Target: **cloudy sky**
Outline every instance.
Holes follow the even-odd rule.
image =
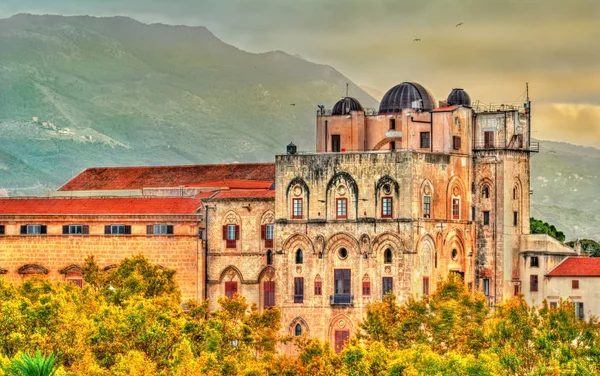
[[[563,141],[600,147],[600,0],[294,0],[0,0],[0,19],[21,12],[71,15],[84,14],[100,16],[125,15],[147,23],[155,22],[205,26],[224,41],[251,52],[262,52],[277,49],[302,56],[311,61],[332,65],[360,85],[382,92],[402,81],[417,81],[424,85],[439,99],[444,99],[453,87],[464,87],[473,99],[485,102],[506,103],[520,100],[528,81],[533,102],[534,137]]]

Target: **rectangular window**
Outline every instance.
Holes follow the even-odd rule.
[[[530,275],[530,291],[533,292],[537,292],[538,290],[538,276],[536,275]]]
[[[584,303],[582,302],[575,302],[575,304],[576,316],[581,320],[583,320],[585,318],[584,309]]]
[[[332,149],[331,147],[332,152],[340,152],[341,150],[341,142],[340,135],[332,135],[331,137]]]
[[[292,218],[295,219],[302,219],[303,217],[303,202],[302,198],[296,198],[294,199],[293,200],[293,213]]]
[[[362,284],[362,292],[363,296],[370,296],[371,292],[370,287],[370,281],[363,281]]]
[[[105,228],[105,232],[104,230],[105,235],[118,235],[131,234],[131,226],[129,225],[124,225],[116,224],[114,225],[106,225]]]
[[[453,136],[453,149],[456,150],[460,150],[461,148],[461,138],[458,136]]]
[[[334,269],[334,293],[333,304],[351,304],[351,269]]]
[[[518,212],[514,211],[516,212],[513,212],[513,226],[518,226]]]
[[[223,225],[223,238],[226,242],[226,248],[236,248],[237,246],[237,240],[239,240],[239,225],[231,224],[227,225]]]
[[[303,289],[304,291],[304,281],[303,277],[295,277],[294,280],[294,303],[303,303],[303,298],[304,294]]]
[[[423,148],[430,148],[430,132],[420,132],[420,147]]]
[[[471,215],[472,221],[475,221],[475,208],[473,205],[471,208]]]
[[[238,291],[237,286],[237,282],[233,281],[227,281],[229,282],[225,282],[225,294],[228,298],[232,298]]]
[[[492,131],[485,131],[484,134],[484,148],[494,148],[494,132]]]
[[[89,226],[87,225],[65,225],[64,224],[62,233],[65,235],[76,235],[89,234]]]
[[[45,225],[21,225],[20,230],[20,234],[23,235],[43,235],[47,234],[47,226]]]
[[[459,125],[459,119],[460,118],[456,117],[454,119],[454,125]]]
[[[147,234],[162,235],[172,235],[174,229],[173,225],[161,224],[156,224],[154,225],[148,225],[147,228]]]
[[[393,277],[383,277],[382,280],[382,296],[385,296],[388,292],[392,293],[393,291]]]
[[[335,330],[335,351],[336,353],[340,353],[343,349],[344,345],[347,341],[349,337],[349,330]]]
[[[425,296],[429,295],[429,277],[423,277],[423,296]]]
[[[5,235],[5,225],[0,225],[0,235]]]
[[[390,119],[390,128],[391,130],[395,130],[396,128],[396,119]]]
[[[538,256],[532,256],[530,259],[530,267],[539,267],[539,260]]]
[[[382,218],[392,218],[393,214],[393,206],[392,208],[393,201],[391,197],[383,197],[382,200],[382,210],[381,214]]]
[[[452,199],[452,219],[460,219],[460,199],[456,198]]]
[[[264,297],[264,308],[273,307],[275,306],[275,282],[273,281],[264,281],[263,283]]]
[[[264,247],[269,248],[273,247],[274,229],[274,225],[272,224],[261,225],[261,237],[264,241]]]
[[[550,302],[550,308],[557,308],[557,302]]]
[[[514,287],[514,296],[518,296],[520,291],[519,285],[515,284]]]
[[[488,225],[489,225],[490,216],[490,212],[488,211],[483,211],[483,225],[487,226]]]
[[[579,289],[579,280],[572,280],[572,289]]]
[[[485,296],[489,296],[490,294],[490,279],[486,279],[488,278],[484,279],[483,280],[483,291]]]
[[[314,284],[314,295],[318,296],[322,295],[322,281],[315,281]]]
[[[431,197],[429,196],[424,196],[423,199],[423,217],[426,218],[430,218],[431,216]]]
[[[339,219],[347,219],[347,198],[337,198],[336,201],[336,218]]]
[[[396,145],[395,141],[391,141],[390,144],[390,150],[396,150]]]

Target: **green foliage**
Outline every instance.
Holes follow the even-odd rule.
[[[600,243],[590,239],[579,239],[579,240],[567,242],[566,244],[571,247],[575,248],[578,242],[581,248],[581,252],[588,255],[592,257],[600,257]]]
[[[532,217],[530,219],[530,228],[531,234],[546,234],[562,242],[566,241],[565,240],[565,235],[563,232],[556,229],[555,226],[540,220],[536,219]]]
[[[19,357],[14,359],[8,371],[9,375],[16,376],[53,376],[57,371],[53,354],[46,356],[42,355],[41,351],[37,351],[35,357],[25,353]]]

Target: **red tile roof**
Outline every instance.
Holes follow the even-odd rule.
[[[100,198],[96,197],[90,198],[0,198],[0,215],[10,215],[67,214],[195,214],[200,205],[201,197],[208,197],[208,192],[194,198],[170,197],[120,197]]]
[[[245,198],[275,198],[275,190],[231,190],[229,191],[221,191],[216,194],[211,198],[218,199],[224,199]]]
[[[187,188],[218,188],[241,189],[268,189],[273,185],[273,181],[246,180],[239,180],[223,179],[225,180],[210,181],[196,184],[186,185]]]
[[[550,277],[567,276],[578,276],[587,277],[600,276],[600,258],[592,257],[568,257],[550,271],[546,276]]]
[[[61,187],[59,191],[90,190],[120,190],[150,188],[162,188],[186,186],[194,187],[203,185],[210,182],[229,181],[233,184],[237,181],[258,181],[265,186],[267,182],[273,182],[275,178],[275,165],[271,163],[254,163],[252,164],[224,164],[202,165],[165,166],[128,167],[90,168],[85,170]]]
[[[449,112],[453,111],[459,107],[461,107],[458,105],[451,105],[453,106],[449,106],[441,107],[431,110],[431,112]]]

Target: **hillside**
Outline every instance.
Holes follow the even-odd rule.
[[[332,67],[312,63],[279,51],[260,54],[248,53],[222,42],[204,27],[169,26],[160,24],[146,25],[125,17],[108,18],[18,15],[0,21],[0,167],[2,174],[0,187],[21,193],[42,192],[44,187],[56,187],[86,167],[102,165],[178,164],[246,161],[272,161],[275,153],[283,152],[291,140],[303,150],[314,146],[314,115],[318,104],[331,105],[342,96],[348,81],[352,93],[367,107],[377,106],[375,100]]]
[[[383,93],[371,88],[362,89],[331,67],[312,63],[302,58],[278,51],[260,54],[247,53],[221,41],[203,27],[168,26],[160,24],[146,25],[125,17],[108,18],[17,15],[0,22],[0,196],[6,188],[11,194],[39,194],[50,188],[56,188],[85,168],[92,166],[152,165],[254,161],[271,161],[291,140],[302,150],[313,149],[315,112],[318,104],[332,105],[344,93],[346,81],[350,83],[351,94],[359,99],[365,107],[376,107],[378,102],[365,91],[381,97]],[[600,191],[600,150],[561,143],[541,141],[541,152],[532,159],[532,215],[552,223],[565,232],[568,238],[581,237],[600,239],[600,203],[596,193]]]

